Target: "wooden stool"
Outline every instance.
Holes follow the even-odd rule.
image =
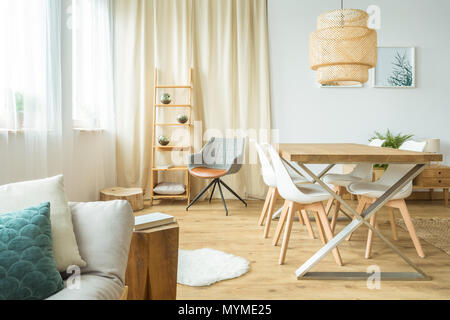
[[[144,209],[143,189],[139,188],[126,188],[114,187],[116,188],[111,188],[100,191],[100,201],[124,200],[128,201],[132,207],[133,211],[139,211]]]

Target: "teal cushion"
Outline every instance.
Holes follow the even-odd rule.
[[[16,212],[3,214],[0,215],[0,300],[36,300],[45,299],[63,289],[63,281],[57,269],[53,253],[53,248],[50,217],[50,203],[46,203],[35,207]]]

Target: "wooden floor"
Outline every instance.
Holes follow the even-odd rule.
[[[204,202],[197,204],[187,214],[184,202],[166,201],[144,210],[141,214],[160,211],[176,216],[180,226],[180,248],[190,250],[204,248],[212,248],[243,257],[251,262],[251,271],[239,278],[218,283],[208,287],[198,287],[178,286],[178,299],[350,299],[450,299],[450,256],[426,242],[421,241],[427,256],[424,260],[418,257],[408,235],[403,229],[399,228],[399,241],[396,242],[402,251],[423,269],[429,275],[433,277],[433,281],[402,282],[398,281],[394,282],[383,281],[380,289],[368,289],[365,281],[332,281],[296,280],[295,270],[321,247],[321,240],[313,240],[309,238],[305,227],[296,222],[294,226],[285,265],[281,266],[277,264],[280,247],[271,246],[271,239],[262,239],[263,229],[256,224],[263,204],[263,201],[250,201],[247,209],[239,201],[228,201],[230,216],[226,217],[221,202],[217,200],[211,204]],[[352,241],[343,243],[339,247],[344,263],[344,267],[338,267],[331,256],[327,257],[312,270],[315,271],[366,271],[369,266],[376,265],[383,271],[413,271],[379,239],[374,240],[372,260],[364,259],[365,240],[367,231],[362,227],[355,234]],[[408,206],[413,217],[450,217],[450,208],[444,208],[442,201],[409,201]],[[390,227],[387,221],[387,211],[382,210],[378,216],[381,231],[391,239]],[[337,232],[347,223],[343,221],[337,225]],[[272,236],[277,222],[273,222],[270,236]],[[396,213],[396,217],[400,217],[400,213]]]

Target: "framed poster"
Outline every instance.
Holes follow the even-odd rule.
[[[378,47],[378,60],[377,65],[373,72],[373,86],[377,88],[413,88],[416,86],[415,63],[415,47]]]

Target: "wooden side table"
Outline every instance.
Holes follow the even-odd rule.
[[[128,188],[114,187],[116,188],[111,188],[100,191],[100,201],[123,200],[127,200],[131,205],[134,212],[139,211],[144,209],[144,199],[143,190],[140,188]]]
[[[146,230],[134,232],[132,239],[126,276],[126,284],[129,288],[128,297],[129,300],[176,300],[178,260],[179,234],[179,227],[177,223]]]
[[[415,179],[413,184],[415,189],[430,189],[430,197],[432,200],[432,195],[433,189],[443,189],[444,195],[444,202],[446,207],[448,207],[449,196],[450,180],[450,166],[429,166]]]

